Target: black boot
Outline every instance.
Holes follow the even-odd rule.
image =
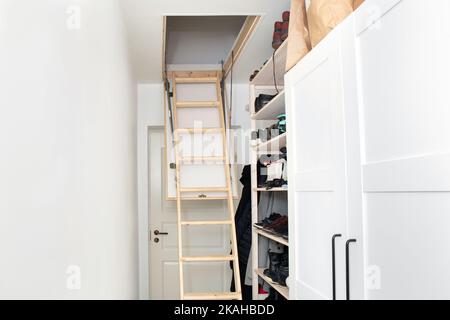
[[[272,288],[269,289],[269,294],[267,298],[264,300],[269,300],[273,301],[274,300],[278,300],[278,292]]]
[[[287,253],[284,253],[283,255],[282,253],[280,265],[278,269],[278,280],[277,282],[281,285],[286,286],[286,279],[288,278],[289,274],[289,257]]]
[[[265,275],[270,278],[273,282],[278,282],[279,270],[279,268],[281,264],[281,258],[283,254],[279,253],[271,252],[269,250],[269,268],[265,270],[264,271],[264,275]]]

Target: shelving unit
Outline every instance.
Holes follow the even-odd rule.
[[[255,269],[255,273],[266,282],[270,284],[275,290],[287,299],[289,299],[289,288],[285,286],[283,286],[277,283],[272,282],[270,278],[264,275],[264,269],[258,268],[259,269]]]
[[[274,62],[275,60],[276,86],[284,86],[284,78],[286,62],[288,43],[289,39],[286,39],[283,43],[277,50],[273,56],[272,55],[256,76],[251,83],[251,85],[258,86],[273,85],[275,86],[273,74]]]
[[[273,188],[268,190],[265,188],[255,188],[254,190],[258,192],[287,192],[288,190],[287,186],[285,187]]]
[[[257,75],[250,84],[251,127],[253,131],[268,127],[277,121],[278,116],[285,113],[285,103],[284,80],[287,52],[288,39],[280,47],[268,60]],[[252,181],[252,226],[267,216],[258,212],[258,197],[269,192],[285,193],[287,198],[287,187],[274,188],[269,190],[257,187],[257,162],[260,156],[267,154],[279,154],[281,148],[286,147],[287,143],[287,134],[284,133],[268,141],[253,145],[250,149],[252,169],[251,171]],[[261,279],[286,298],[289,299],[289,289],[271,281],[263,272],[269,266],[263,265],[259,265],[259,253],[258,244],[260,240],[264,239],[278,245],[288,247],[290,241],[264,230],[253,227],[252,232],[252,270],[254,270],[253,279],[253,297],[256,301],[259,297],[258,291],[260,279]],[[271,101],[256,113],[254,104],[256,97],[260,94],[269,94],[276,95]]]
[[[288,246],[289,246],[288,240],[285,239],[281,237],[274,235],[271,233],[262,229],[259,229],[255,227],[255,232],[261,236],[265,237],[283,245]]]
[[[262,151],[267,151],[271,153],[274,151],[279,151],[279,149],[285,147],[286,145],[286,139],[287,135],[288,134],[284,133],[266,142],[260,144],[256,146],[256,149],[261,152]]]
[[[284,112],[285,108],[284,106],[285,104],[285,93],[283,89],[276,97],[260,110],[256,113],[252,115],[252,119],[255,120],[274,120],[278,117],[277,116]]]

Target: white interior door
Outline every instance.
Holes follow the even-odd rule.
[[[450,94],[448,87],[450,80],[450,46],[447,40],[450,34],[450,2],[446,0],[423,1],[405,0],[390,1],[392,6],[389,11],[380,13],[378,18],[370,28],[366,28],[367,18],[374,8],[364,7],[368,14],[361,14],[358,32],[358,41],[360,57],[362,104],[364,127],[363,173],[365,204],[365,233],[366,299],[450,299],[450,125]]]
[[[332,262],[332,235],[341,234],[336,239],[336,294],[338,299],[344,298],[345,286],[344,253],[344,245],[347,238],[346,215],[346,203],[345,134],[343,116],[343,99],[339,35],[336,30],[315,48],[313,53],[305,57],[286,77],[288,109],[288,145],[291,156],[289,172],[293,172],[295,179],[289,186],[289,210],[294,222],[290,231],[290,242],[291,266],[296,284],[295,299],[333,299]]]
[[[164,140],[164,129],[149,129],[148,149],[149,167],[149,245],[150,299],[179,299],[179,277],[178,266],[177,233],[176,202],[167,200],[164,193],[166,189],[166,174]],[[229,231],[227,226],[201,226],[199,227],[186,227],[183,233],[184,255],[189,256],[217,256],[229,254],[230,249],[229,242]],[[191,263],[185,267],[185,284],[186,292],[225,292],[229,290],[231,275],[229,264],[225,262]],[[225,220],[228,214],[226,203],[222,201],[188,201],[183,203],[182,210],[185,220]],[[156,230],[167,234],[154,235]]]

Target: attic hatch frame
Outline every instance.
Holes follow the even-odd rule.
[[[238,60],[255,31],[261,20],[262,16],[258,15],[248,15],[245,20],[243,25],[224,63],[224,72],[222,76],[225,80],[231,71],[233,64],[233,58],[234,62]],[[167,66],[166,62],[167,46],[167,17],[174,17],[179,15],[166,15],[163,18],[163,33],[162,62],[162,80],[164,84],[167,79]],[[199,16],[210,17],[216,15],[195,14],[190,15],[180,15],[178,16]]]
[[[245,20],[237,37],[223,64],[221,77],[222,89],[222,95],[224,112],[227,116],[225,122],[225,126],[227,127],[231,126],[232,121],[231,116],[232,100],[227,102],[227,96],[225,84],[225,81],[232,71],[234,64],[239,58],[253,35],[262,18],[262,15],[247,15]],[[167,14],[163,16],[162,51],[162,81],[164,85],[164,99],[165,103],[164,108],[164,113],[166,117],[167,108],[170,109],[169,113],[172,113],[171,102],[170,82],[168,81],[170,78],[167,68],[167,23],[168,17],[185,17],[189,16],[202,17],[208,17],[221,16],[217,14],[191,14],[187,15],[183,14]],[[171,114],[169,114],[170,124],[173,132],[173,119]],[[234,15],[227,15],[230,16],[238,16],[238,14]],[[231,95],[232,93],[232,85],[231,87]]]

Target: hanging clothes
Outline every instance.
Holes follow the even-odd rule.
[[[240,181],[243,187],[241,198],[236,213],[235,218],[239,263],[241,284],[243,300],[252,300],[252,293],[251,286],[245,286],[245,277],[251,248],[252,236],[252,222],[251,209],[252,205],[251,200],[251,166],[247,165],[243,169],[242,175]],[[231,286],[231,291],[235,291],[234,280],[233,278]]]

